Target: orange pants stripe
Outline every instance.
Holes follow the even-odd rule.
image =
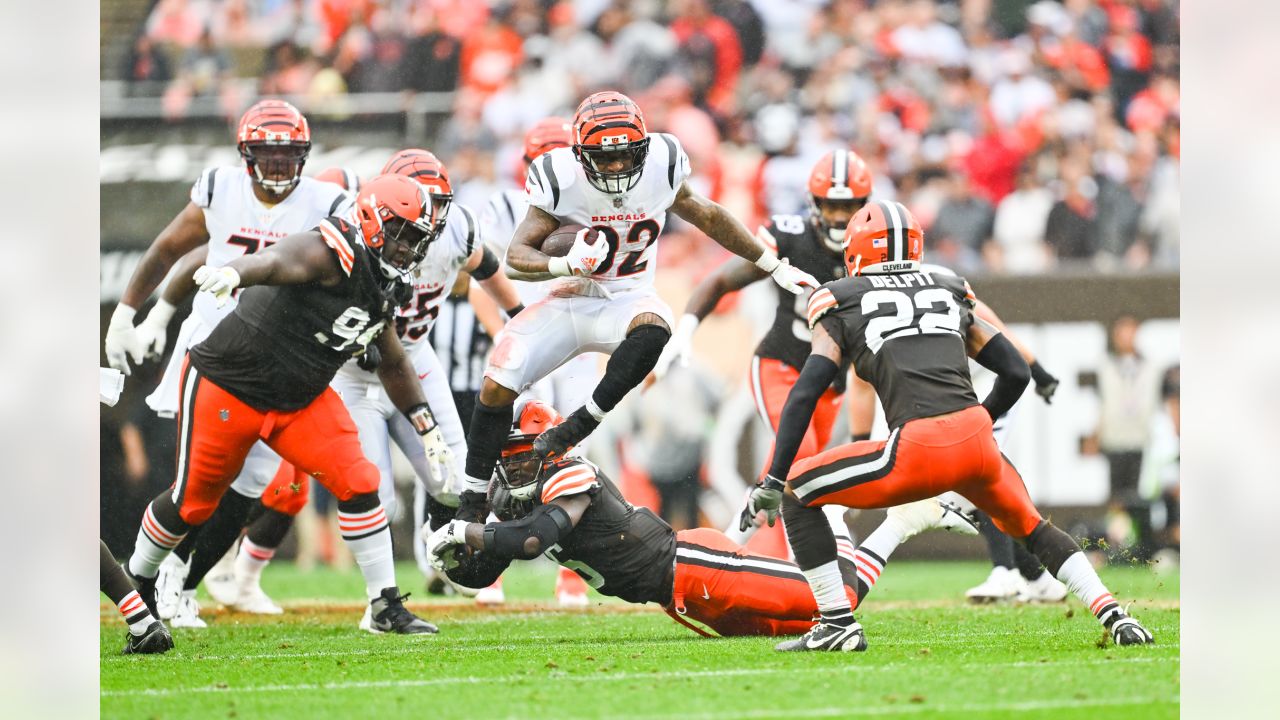
[[[184,365],[180,399],[177,479],[173,488],[173,499],[184,521],[195,526],[207,520],[242,467],[252,443],[262,440],[300,471],[317,479],[340,501],[377,491],[380,476],[375,466],[364,457],[353,420],[335,392],[328,388],[306,407],[295,411],[264,412],[254,409],[208,379],[188,363]]]
[[[755,635],[799,635],[809,630],[818,611],[812,592],[804,576],[795,564],[773,557],[749,554],[719,531],[707,528],[678,531],[673,600],[666,612],[678,618],[683,617],[702,623],[722,636]],[[855,576],[851,570],[845,574],[845,588],[853,608],[858,604]]]
[[[290,462],[282,461],[273,479],[264,491],[261,500],[264,506],[286,515],[295,517],[305,507],[309,497],[310,476],[297,470]]]
[[[808,506],[834,504],[863,509],[884,508],[933,497],[948,491],[958,492],[991,516],[998,528],[1016,538],[1026,537],[1043,520],[1030,499],[1020,475],[999,450],[991,433],[992,421],[983,406],[977,406],[940,416],[912,420],[892,431],[888,440],[855,442],[838,447],[794,464],[787,483],[798,499]]]

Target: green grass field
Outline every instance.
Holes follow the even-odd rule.
[[[698,719],[896,716],[987,718],[1177,718],[1179,707],[1179,576],[1158,576],[1141,567],[1108,568],[1102,572],[1111,589],[1156,636],[1156,646],[1124,649],[1103,644],[1101,626],[1074,600],[1053,606],[973,606],[963,603],[962,591],[985,576],[987,567],[978,563],[894,563],[857,614],[868,633],[869,651],[858,654],[785,654],[773,652],[773,638],[700,639],[653,607],[630,606],[596,595],[586,611],[558,611],[551,600],[554,567],[542,562],[512,568],[506,579],[508,607],[490,611],[452,599],[425,601],[413,566],[400,566],[401,587],[415,591],[409,607],[441,626],[438,636],[372,636],[355,629],[362,607],[353,602],[363,586],[357,571],[301,573],[283,562],[269,567],[263,585],[288,611],[279,619],[205,610],[209,629],[175,631],[176,650],[160,657],[120,657],[124,627],[104,598],[101,632],[101,710],[103,718],[319,718],[323,717],[542,718],[568,719],[608,717]]]

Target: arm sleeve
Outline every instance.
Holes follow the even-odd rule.
[[[482,257],[479,264],[470,275],[477,280],[486,280],[494,275],[500,268],[500,263],[497,257],[488,246],[484,246],[482,250]]]
[[[982,402],[993,420],[1005,414],[1020,398],[1031,378],[1030,368],[1012,343],[1001,333],[991,338],[975,357],[974,360],[997,375],[993,388]]]
[[[819,355],[810,355],[797,381],[788,395],[779,424],[770,472],[772,476],[782,480],[786,479],[796,454],[802,442],[818,400],[839,373],[839,366],[829,358]]]
[[[487,524],[484,533],[484,552],[500,558],[529,560],[535,558],[548,548],[554,545],[564,536],[571,532],[574,526],[567,512],[562,506],[554,505],[538,505],[529,515],[517,520]],[[529,539],[536,539],[537,543],[529,544]]]

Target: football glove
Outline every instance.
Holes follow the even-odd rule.
[[[364,352],[357,356],[357,364],[360,369],[368,372],[372,372],[376,371],[381,361],[381,355],[380,351],[376,345],[369,345],[365,347]]]
[[[473,522],[483,522],[489,513],[489,501],[486,493],[473,490],[463,490],[459,495],[459,504],[455,517]]]
[[[455,484],[455,464],[452,450],[444,439],[442,432],[426,405],[420,405],[409,412],[409,419],[422,438],[427,468],[435,488],[451,491]]]
[[[429,561],[430,565],[438,572],[444,572],[456,568],[461,563],[455,551],[459,546],[466,546],[465,532],[468,522],[455,519],[442,526],[430,534],[426,542]]]
[[[575,237],[574,242],[566,256],[562,258],[552,258],[548,265],[548,269],[553,275],[562,276],[590,276],[604,260],[609,251],[609,246],[602,232],[597,231],[598,235],[595,244],[588,244],[585,239],[592,228],[582,228]]]
[[[696,315],[686,314],[681,317],[674,333],[667,343],[654,368],[655,379],[661,380],[669,371],[672,366],[677,364],[683,366],[687,366],[692,352],[692,338],[700,322]]]
[[[770,475],[766,475],[763,482],[754,487],[750,492],[747,504],[740,516],[739,530],[744,532],[751,526],[756,515],[761,512],[766,513],[767,522],[770,527],[774,526],[780,511],[785,483]]]
[[[1038,360],[1031,365],[1031,370],[1035,386],[1035,391],[1047,404],[1051,404],[1051,400],[1059,385],[1059,379],[1047,372]]]
[[[109,366],[127,376],[131,374],[129,359],[135,364],[141,364],[145,354],[143,346],[133,322],[137,310],[124,304],[118,304],[110,320],[105,339],[105,352]]]
[[[785,260],[781,260],[771,252],[766,251],[754,262],[758,267],[768,273],[779,286],[794,294],[801,294],[805,287],[816,289],[821,285],[812,275],[798,268],[792,266]]]
[[[199,291],[208,292],[214,295],[219,308],[224,306],[231,295],[232,291],[238,287],[240,282],[240,277],[234,269],[228,266],[214,267],[203,265],[195,271],[193,278],[198,287]]]
[[[156,303],[143,321],[136,328],[136,333],[146,359],[159,359],[163,354],[167,340],[167,330],[168,324],[175,311],[175,307],[161,298]]]

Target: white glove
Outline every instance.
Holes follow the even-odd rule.
[[[766,515],[768,526],[773,527],[780,511],[785,483],[767,474],[764,481],[751,490],[747,504],[740,516],[740,531],[745,532],[753,522],[757,514],[763,511]]]
[[[109,368],[100,368],[100,402],[108,406],[114,406],[118,401],[124,385],[124,375],[119,371]]]
[[[681,317],[674,333],[666,345],[655,366],[654,373],[657,379],[661,380],[675,363],[686,367],[692,352],[692,338],[700,322],[696,315],[687,313]]]
[[[426,541],[429,563],[437,572],[443,572],[456,568],[459,563],[453,551],[457,546],[466,544],[465,537],[465,532],[468,522],[454,519],[430,534]]]
[[[805,286],[816,290],[821,284],[813,276],[806,272],[790,265],[787,261],[778,259],[778,257],[770,252],[766,251],[754,262],[758,267],[771,275],[776,284],[794,294],[800,294]]]
[[[549,271],[555,276],[587,276],[592,274],[599,265],[603,262],[609,251],[609,246],[602,231],[597,231],[597,238],[595,244],[587,244],[586,239],[591,229],[584,228],[575,235],[574,243],[565,257],[561,258],[552,258],[548,264]]]
[[[144,349],[132,321],[136,313],[135,309],[123,304],[118,304],[110,320],[105,339],[105,352],[109,366],[127,376],[131,374],[129,359],[131,358],[134,364],[141,364],[144,357]]]
[[[136,328],[136,334],[146,359],[159,359],[163,354],[167,339],[167,326],[175,311],[175,307],[161,298],[157,300],[145,319]]]
[[[217,301],[217,307],[223,307],[231,295],[232,291],[239,286],[240,278],[235,270],[227,266],[215,268],[207,265],[203,265],[195,271],[193,278],[199,290],[213,294]]]
[[[456,472],[454,456],[451,449],[444,439],[442,432],[433,419],[430,429],[421,435],[426,457],[426,463],[436,487],[447,493],[457,494],[456,483]]]

